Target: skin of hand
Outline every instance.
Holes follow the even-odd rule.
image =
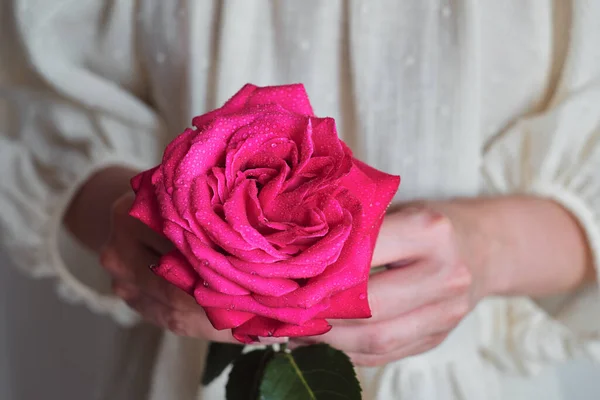
[[[373,266],[387,265],[386,270],[371,275],[368,291],[373,318],[357,320],[332,320],[333,330],[318,337],[293,339],[290,347],[317,342],[324,342],[346,352],[356,365],[375,366],[425,352],[439,345],[483,297],[494,295],[517,295],[540,296],[564,292],[574,289],[595,276],[585,236],[577,223],[569,213],[555,202],[541,198],[513,196],[418,203],[407,205],[385,217],[373,257]]]
[[[373,266],[386,266],[383,272],[374,273],[369,280],[369,300],[373,315],[371,319],[349,320],[330,320],[334,328],[325,335],[291,340],[291,347],[316,342],[325,342],[347,353],[356,365],[375,366],[427,351],[440,344],[482,297],[493,295],[517,295],[542,296],[571,290],[594,277],[590,253],[584,233],[570,213],[551,200],[524,196],[510,196],[413,203],[405,205],[385,217],[375,248]],[[128,182],[136,171],[116,167],[103,170],[91,177],[75,197],[65,216],[65,224],[84,244],[100,253],[101,263],[112,277],[114,292],[148,320],[179,335],[225,342],[236,342],[228,331],[216,331],[192,297],[153,274],[148,267],[172,247],[167,240],[127,214],[133,198]]]
[[[168,252],[173,247],[170,242],[137,220],[128,215],[134,196],[128,182],[138,171],[117,167],[110,167],[97,173],[86,182],[74,198],[65,216],[65,224],[84,245],[99,253],[101,264],[112,278],[114,292],[148,321],[181,336],[187,336],[222,342],[237,342],[228,331],[218,331],[213,328],[202,309],[191,296],[152,273],[149,267],[157,262],[161,254]]]

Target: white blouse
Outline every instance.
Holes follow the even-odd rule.
[[[138,317],[108,291],[107,279],[95,262],[82,262],[75,244],[63,234],[62,216],[74,192],[94,171],[115,163],[144,169],[156,165],[166,144],[191,122],[191,117],[219,106],[246,82],[263,85],[303,82],[317,115],[335,117],[341,135],[361,160],[403,178],[396,200],[521,192],[552,198],[572,212],[586,232],[596,265],[600,265],[600,28],[600,2],[593,0],[552,1],[398,0],[281,0],[182,0],[178,1],[10,0],[0,30],[0,242],[18,266],[34,277],[56,277],[64,297],[116,318],[121,323],[134,323]],[[379,368],[359,368],[365,399],[560,399],[553,383],[540,387],[521,377],[575,356],[600,360],[600,303],[596,286],[545,302],[522,298],[494,298],[483,300],[438,349]],[[206,389],[198,388],[206,343],[165,334],[154,369],[151,400],[221,399],[225,376]]]

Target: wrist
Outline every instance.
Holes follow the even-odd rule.
[[[484,198],[458,198],[449,200],[429,203],[430,207],[440,212],[450,219],[455,233],[456,243],[462,259],[469,269],[473,280],[472,297],[476,303],[484,297],[501,294],[508,284],[503,276],[499,275],[495,265],[500,255],[505,251],[506,245],[495,230],[495,215]]]
[[[94,251],[98,251],[104,244],[108,237],[110,229],[110,214],[112,205],[118,198],[131,191],[130,180],[138,171],[129,168],[118,166],[111,166],[100,170],[90,176],[74,196],[66,211],[63,221],[65,225],[74,236],[83,244]]]
[[[539,297],[575,290],[594,275],[590,260],[589,249],[585,235],[575,218],[564,208],[552,200],[531,196],[514,196],[465,199],[459,199],[440,203],[441,210],[452,220],[461,253],[465,262],[472,272],[476,299],[493,295],[505,296],[518,295]]]

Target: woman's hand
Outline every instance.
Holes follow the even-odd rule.
[[[152,273],[150,267],[156,264],[160,256],[173,248],[169,241],[128,215],[134,197],[129,186],[129,180],[136,172],[120,168],[109,168],[93,176],[82,188],[73,201],[65,217],[65,222],[70,229],[84,244],[100,253],[101,263],[112,278],[114,292],[147,320],[161,327],[180,335],[196,337],[216,341],[234,341],[229,331],[216,331],[209,322],[203,310],[191,296]]]
[[[347,353],[357,365],[373,366],[383,364],[432,349],[443,341],[480,299],[488,295],[519,294],[540,295],[568,290],[580,285],[590,273],[589,261],[585,239],[577,224],[568,212],[552,201],[534,198],[508,198],[480,199],[410,205],[386,216],[376,245],[373,266],[387,265],[387,269],[371,276],[369,283],[369,300],[373,315],[371,319],[330,321],[334,328],[328,333],[318,337],[294,340],[292,346],[319,341],[325,342]]]
[[[443,214],[424,205],[407,207],[387,216],[382,226],[373,260],[375,265],[388,265],[386,270],[372,275],[369,282],[369,301],[373,315],[371,319],[330,321],[334,328],[328,333],[313,339],[326,342],[348,354],[357,365],[378,365],[426,351],[438,345],[469,311],[476,302],[479,295],[475,273],[467,263],[461,251],[460,240],[453,222]]]

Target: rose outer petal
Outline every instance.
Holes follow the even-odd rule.
[[[201,285],[197,285],[194,293],[197,303],[204,307],[221,308],[252,313],[262,316],[297,325],[301,325],[312,319],[318,314],[330,306],[327,300],[307,309],[303,309],[287,307],[275,308],[268,307],[258,302],[251,295],[239,296],[231,296],[214,291]]]
[[[256,342],[259,337],[294,337],[320,335],[327,332],[331,329],[331,325],[324,319],[315,319],[308,321],[302,325],[296,325],[283,323],[279,321],[263,317],[255,317],[232,330],[233,336],[239,341],[243,343],[249,343]]]
[[[330,298],[330,307],[319,314],[316,318],[337,319],[349,319],[368,318],[372,316],[368,301],[367,290],[368,282],[366,277],[365,281],[353,287],[336,294]]]
[[[149,170],[142,172],[131,179],[131,185],[136,195],[130,210],[129,215],[139,220],[158,233],[163,234],[163,220],[161,216],[159,203],[156,198],[154,187],[152,184],[152,176],[158,167],[156,167]]]
[[[314,115],[306,90],[302,84],[296,84],[281,86],[259,87],[251,84],[247,84],[227,101],[222,107],[205,114],[193,118],[192,124],[199,129],[203,129],[206,125],[219,116],[238,112],[248,107],[259,105],[277,104],[291,112],[310,116]]]
[[[172,250],[172,251],[162,256],[159,261],[158,266],[152,270],[156,275],[161,277],[191,295],[192,295],[198,279],[197,275],[192,267],[179,250]]]
[[[246,102],[247,106],[271,104],[276,104],[281,106],[287,110],[292,112],[309,116],[314,116],[313,111],[306,90],[302,84],[293,84],[289,85],[277,86],[258,87],[251,93]]]
[[[361,232],[358,234],[365,234],[370,235],[376,238],[385,211],[396,193],[400,182],[400,177],[388,174],[371,167],[361,161],[354,159],[352,168],[349,174],[342,178],[340,185],[348,190],[361,204],[363,210]]]
[[[209,320],[215,329],[220,330],[235,328],[243,324],[247,321],[255,318],[255,314],[245,312],[215,308],[203,308]]]

